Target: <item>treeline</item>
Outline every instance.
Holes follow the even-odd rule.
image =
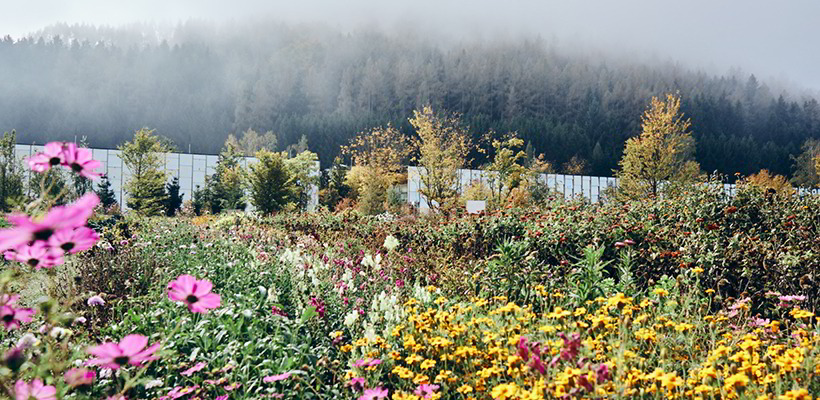
[[[583,158],[588,175],[611,175],[623,153],[625,140],[640,133],[640,116],[652,95],[678,91],[682,98],[682,110],[691,120],[697,146],[695,158],[705,171],[750,174],[765,168],[776,174],[792,175],[793,160],[807,139],[820,137],[820,105],[816,99],[773,89],[749,75],[714,76],[673,65],[652,65],[578,54],[538,39],[515,43],[469,43],[438,45],[424,39],[369,32],[343,34],[323,28],[271,24],[211,26],[189,23],[158,35],[149,25],[118,29],[60,25],[47,28],[38,39],[0,39],[0,131],[17,129],[20,143],[68,140],[87,134],[93,146],[114,147],[129,139],[135,130],[148,125],[175,142],[180,151],[217,153],[228,134],[253,129],[259,132],[274,131],[281,150],[306,136],[309,147],[327,166],[357,132],[391,122],[402,134],[414,134],[407,118],[424,105],[461,114],[461,120],[475,137],[492,130],[500,134],[514,131],[557,167]],[[476,166],[487,161],[482,154],[472,154]]]

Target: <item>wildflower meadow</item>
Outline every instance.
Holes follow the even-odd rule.
[[[284,211],[270,215],[236,212],[197,216],[145,217],[103,209],[93,192],[69,201],[48,187],[47,172],[60,168],[93,180],[99,177],[90,149],[56,141],[28,160],[29,169],[43,178],[41,196],[6,216],[0,239],[6,260],[0,279],[0,313],[3,349],[0,384],[3,397],[17,400],[88,399],[517,399],[576,398],[649,399],[812,399],[820,393],[820,331],[817,314],[820,261],[820,197],[786,196],[743,185],[733,197],[711,185],[694,186],[678,197],[593,204],[580,200],[548,199],[537,207],[505,207],[475,216],[456,212],[429,215],[386,213],[370,217],[352,209],[314,212]]]

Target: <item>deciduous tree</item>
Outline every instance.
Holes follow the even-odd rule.
[[[419,190],[430,209],[436,209],[447,201],[458,197],[459,189],[459,179],[458,170],[464,167],[467,161],[466,157],[472,148],[472,140],[456,116],[437,116],[430,106],[425,106],[421,111],[415,110],[409,121],[416,131],[418,138],[413,143],[418,154],[416,160],[423,169],[420,175],[421,185]]]
[[[648,108],[642,116],[642,134],[627,140],[623,156],[619,163],[620,170],[616,171],[621,193],[629,198],[656,197],[664,184],[695,180],[699,171],[699,165],[693,161],[695,142],[690,131],[691,123],[680,111],[680,96],[668,93],[665,100],[653,97]]]

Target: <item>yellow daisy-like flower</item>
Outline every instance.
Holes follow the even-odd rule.
[[[459,386],[456,391],[461,394],[464,394],[473,392],[473,390],[472,386],[464,384],[466,385]]]
[[[496,386],[492,389],[491,394],[492,398],[498,400],[505,400],[514,396],[518,388],[515,383],[507,383],[505,384],[501,384]]]
[[[417,354],[413,354],[405,358],[405,362],[408,364],[414,364],[415,362],[422,361],[424,358],[420,356]]]
[[[426,370],[431,368],[435,366],[436,362],[436,361],[431,359],[427,359],[423,361],[422,360],[421,366],[420,364],[421,369]]]

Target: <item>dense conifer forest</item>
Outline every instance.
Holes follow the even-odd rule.
[[[682,98],[682,111],[690,118],[697,145],[696,158],[705,172],[752,174],[764,167],[777,174],[791,175],[793,161],[806,139],[820,137],[820,103],[799,89],[785,88],[760,80],[747,71],[714,75],[669,62],[653,62],[581,52],[537,37],[519,41],[475,42],[463,41],[437,42],[415,35],[401,35],[362,30],[346,34],[325,27],[272,24],[214,26],[202,23],[186,23],[162,31],[152,24],[113,28],[78,25],[54,25],[28,38],[3,38],[0,43],[0,131],[17,129],[19,143],[71,140],[87,134],[92,147],[114,147],[133,136],[133,131],[146,126],[171,139],[181,151],[217,153],[229,133],[249,130],[276,132],[280,148],[305,140],[327,166],[356,132],[390,122],[408,135],[413,131],[407,120],[413,110],[429,104],[437,111],[457,112],[473,134],[514,131],[558,167],[577,155],[587,161],[587,174],[610,175],[622,155],[625,139],[640,133],[640,116],[651,96],[678,91]],[[478,153],[474,164],[484,161]]]

